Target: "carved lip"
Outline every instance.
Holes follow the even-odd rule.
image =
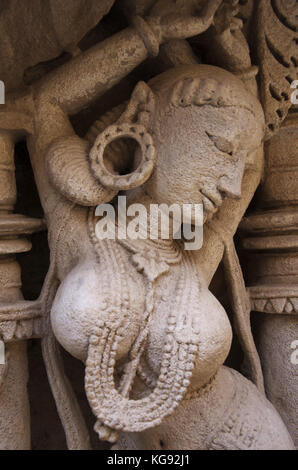
[[[204,207],[204,211],[212,214],[216,213],[218,209],[221,206],[222,202],[222,198],[221,196],[217,191],[216,194],[209,192],[205,190],[201,190],[203,207]]]

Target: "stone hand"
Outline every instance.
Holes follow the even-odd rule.
[[[214,16],[214,24],[217,34],[221,34],[227,31],[232,32],[238,31],[242,29],[243,24],[242,20],[236,17],[239,11],[238,4],[239,0],[225,0],[220,6],[217,10]]]
[[[198,17],[193,11],[197,9],[193,7],[195,2],[187,2],[184,9],[182,7],[182,14],[178,15],[175,11],[177,11],[177,6],[174,0],[167,2],[167,4],[158,1],[154,8],[151,16],[146,18],[146,20],[155,31],[159,38],[160,43],[173,39],[184,39],[195,36],[202,33],[208,29],[212,23],[215,14],[222,2],[222,0],[209,0]],[[160,12],[158,16],[156,15]]]
[[[238,4],[238,0],[226,0],[219,7],[214,16],[214,27],[212,33],[216,42],[215,46],[218,50],[218,53],[225,62],[234,71],[241,71],[248,69],[251,65],[250,53],[248,45],[242,30],[243,24],[242,20],[236,17],[239,11]]]

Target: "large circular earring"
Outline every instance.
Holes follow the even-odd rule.
[[[156,158],[156,152],[152,137],[143,125],[135,124],[122,123],[109,126],[97,137],[89,155],[92,170],[95,176],[105,188],[116,190],[129,190],[140,186],[149,179],[155,166]],[[111,173],[106,167],[104,163],[104,152],[106,147],[114,140],[125,137],[133,139],[139,144],[141,151],[141,161],[136,170],[126,175],[116,175]]]

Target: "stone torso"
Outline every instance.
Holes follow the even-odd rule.
[[[121,362],[125,361],[134,342],[140,333],[142,317],[145,307],[148,282],[143,272],[138,272],[133,260],[145,256],[148,263],[152,263],[151,254],[157,251],[146,245],[147,241],[134,242],[134,253],[117,241],[100,241],[95,247],[85,231],[85,237],[74,244],[74,238],[64,253],[65,259],[63,265],[70,267],[59,288],[52,308],[51,317],[54,333],[61,345],[70,353],[85,363],[87,355],[88,341],[99,320],[108,320],[111,311],[117,310],[120,317],[123,299],[129,299],[129,315],[126,321],[126,332],[117,352],[117,359]],[[155,382],[159,373],[166,334],[168,317],[170,313],[174,314],[182,330],[189,323],[198,334],[199,348],[191,382],[191,389],[200,387],[206,384],[224,362],[229,351],[232,337],[231,327],[224,309],[214,296],[210,293],[192,259],[192,255],[175,247],[166,246],[166,256],[163,250],[157,255],[169,260],[168,269],[155,280],[153,290],[154,306],[150,322],[147,346],[143,355],[141,363],[142,376],[148,384]],[[178,285],[182,285],[182,296],[179,290]],[[72,252],[74,261],[69,260]],[[58,243],[57,254],[61,250]]]

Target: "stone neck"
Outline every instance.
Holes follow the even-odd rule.
[[[158,203],[140,189],[133,190],[126,193],[126,210],[134,204],[141,204],[145,209],[147,214],[146,223],[142,223],[142,218],[138,218],[138,230],[140,237],[136,240],[129,238],[127,238],[131,243],[144,244],[156,249],[166,250],[177,249],[177,243],[173,239],[173,234],[172,225],[170,222],[169,233],[169,238],[163,238],[162,236],[160,224],[155,216],[152,212],[151,207],[153,204],[157,205]],[[157,232],[157,237],[153,239],[150,235],[150,225],[152,222],[157,224],[158,229]],[[126,228],[134,218],[134,216],[126,216]]]

